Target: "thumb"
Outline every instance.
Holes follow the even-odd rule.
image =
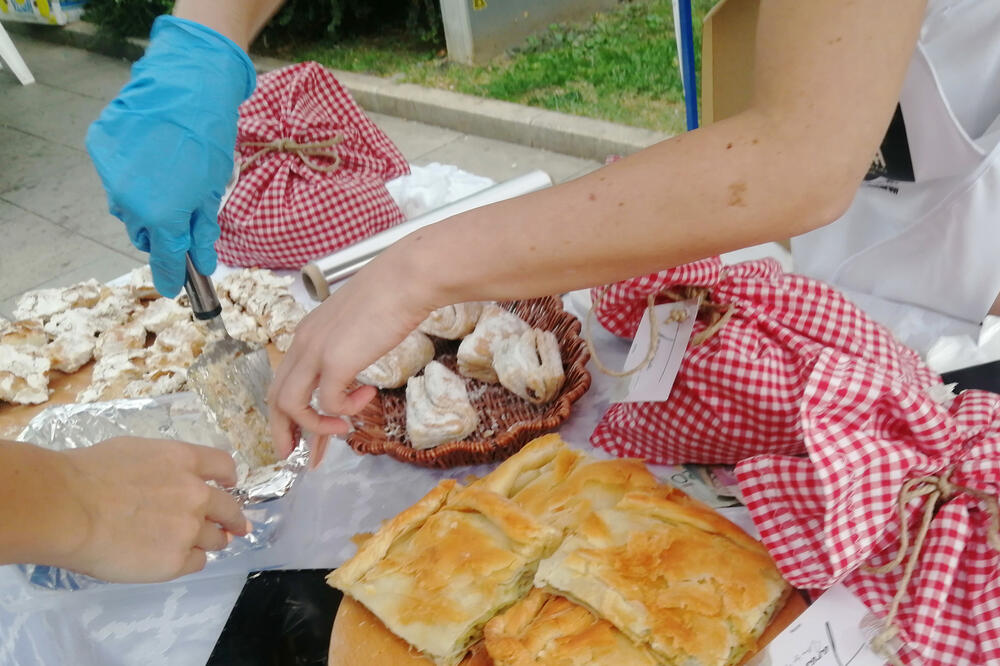
[[[190,227],[187,221],[179,225],[176,222],[150,227],[150,265],[153,276],[154,286],[161,295],[171,298],[176,297],[184,285],[186,273],[186,255],[190,247],[191,239],[187,231]],[[172,233],[167,229],[182,229],[182,233]]]

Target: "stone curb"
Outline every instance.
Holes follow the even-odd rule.
[[[609,155],[627,155],[670,137],[664,133],[511,103],[394,81],[379,77],[338,70],[333,70],[338,79],[350,92],[362,108],[374,112],[446,128],[461,132],[603,162]],[[92,24],[77,21],[61,28],[23,23],[4,23],[10,32],[25,34],[35,38],[133,60],[141,56],[148,41],[140,39],[130,39],[123,43],[102,38]],[[270,71],[292,63],[275,58],[254,56],[253,60],[259,72]]]

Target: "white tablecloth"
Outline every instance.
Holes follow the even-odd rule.
[[[486,473],[489,467],[430,470],[407,465],[384,456],[358,456],[343,442],[333,441],[320,468],[304,475],[285,498],[285,518],[271,547],[210,563],[204,572],[168,583],[149,585],[109,585],[82,591],[44,591],[30,586],[18,567],[0,567],[0,666],[61,665],[86,666],[142,665],[202,665],[206,662],[250,571],[268,568],[335,568],[352,555],[355,549],[350,539],[355,533],[370,531],[420,498],[442,478]],[[599,372],[591,362],[592,388],[576,404],[571,417],[559,431],[573,447],[604,456],[588,445],[589,435],[607,407],[617,381]],[[602,361],[610,367],[623,367],[628,344],[606,332],[595,322],[592,333]],[[589,304],[588,292],[573,292],[564,299],[568,309],[583,320]],[[654,468],[660,477],[685,487],[688,482],[682,469]],[[727,517],[752,530],[745,513],[726,511]],[[314,306],[299,283],[293,291],[302,302]]]

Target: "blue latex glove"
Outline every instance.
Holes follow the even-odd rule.
[[[130,81],[89,128],[85,143],[108,194],[110,212],[124,222],[133,245],[149,255],[155,286],[163,296],[175,297],[185,282],[185,254],[189,253],[198,272],[208,276],[216,269],[217,257],[213,246],[219,235],[217,216],[222,194],[232,174],[239,105],[252,93],[257,80],[249,56],[230,39],[200,24],[170,16],[161,16],[155,21],[146,53],[133,67]]]

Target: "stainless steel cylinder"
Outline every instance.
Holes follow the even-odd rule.
[[[307,291],[314,300],[323,300],[330,295],[330,285],[348,277],[359,270],[381,252],[400,239],[416,230],[460,213],[503,200],[529,193],[552,185],[551,177],[543,171],[535,170],[526,174],[495,185],[431,211],[311,262],[300,270]]]

